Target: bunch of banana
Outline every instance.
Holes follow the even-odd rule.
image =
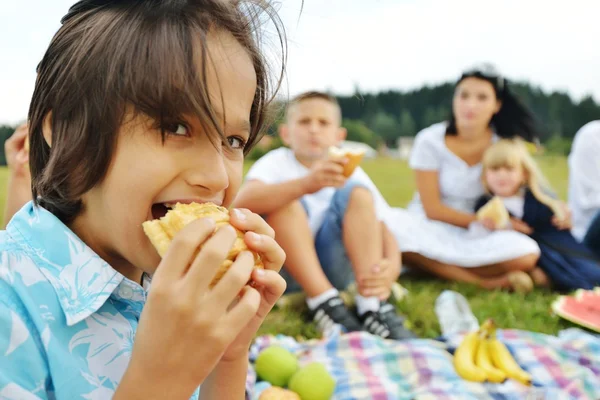
[[[520,367],[504,344],[496,338],[496,327],[493,320],[489,319],[481,325],[479,330],[468,333],[463,340],[455,352],[453,360],[454,366],[459,376],[467,380],[477,382],[482,382],[486,381],[494,383],[502,383],[508,378],[514,379],[526,385],[531,384],[531,376]]]

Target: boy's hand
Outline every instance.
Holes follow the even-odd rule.
[[[124,378],[125,387],[138,386],[145,393],[160,393],[162,398],[180,398],[185,394],[189,398],[193,392],[211,372],[240,332],[256,325],[257,312],[265,313],[264,298],[259,290],[246,286],[252,274],[254,260],[250,251],[241,252],[234,263],[214,288],[210,289],[209,285],[216,272],[227,256],[236,238],[236,233],[232,226],[224,226],[214,233],[215,223],[211,218],[195,220],[182,229],[175,237],[154,275],[146,304],[141,316],[134,343],[131,361]],[[276,264],[281,265],[282,257],[265,238],[261,249],[267,249],[265,257],[268,266],[273,269]],[[268,288],[274,292],[270,300],[282,291],[275,283]],[[275,280],[271,278],[257,279],[263,284]]]
[[[305,178],[306,187],[305,191],[308,195],[314,193],[326,187],[334,187],[338,188],[344,186],[347,179],[343,174],[343,161],[323,160],[315,163],[312,167],[309,174]]]
[[[263,321],[286,289],[286,283],[279,273],[285,260],[285,254],[283,250],[274,239],[274,230],[260,216],[245,209],[235,209],[231,214],[230,224],[243,231],[248,231],[245,236],[245,241],[248,247],[260,255],[264,265],[264,270],[257,269],[252,272],[253,288],[247,287],[243,291],[252,290],[257,291],[260,295],[260,304],[249,321],[226,350],[221,360],[226,362],[242,358],[247,359],[249,347]]]
[[[401,271],[400,263],[393,263],[387,259],[383,259],[380,263],[376,265],[366,274],[359,278],[358,285],[358,290],[360,294],[366,297],[377,297],[381,300],[385,300],[390,297],[393,284],[397,281]]]
[[[25,148],[25,143],[28,133],[28,124],[21,124],[15,131],[4,143],[5,152],[7,165],[13,176],[29,178],[30,176],[30,172],[28,167],[29,155]]]

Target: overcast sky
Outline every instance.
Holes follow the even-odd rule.
[[[492,62],[510,79],[527,80],[547,90],[565,90],[576,99],[591,94],[600,103],[600,0],[304,0],[304,11],[299,15],[301,0],[282,0],[279,8],[288,33],[289,53],[286,92],[292,95],[308,89],[330,90],[339,93],[351,93],[356,85],[365,91],[416,88],[427,83],[436,83],[456,79],[462,69],[481,62]],[[0,9],[0,123],[15,123],[25,118],[35,79],[35,68],[63,16],[74,0],[2,0]]]

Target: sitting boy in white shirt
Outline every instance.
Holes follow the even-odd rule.
[[[308,306],[315,321],[321,330],[325,330],[338,323],[348,331],[364,330],[390,339],[404,339],[414,336],[403,327],[403,320],[386,300],[390,295],[392,286],[399,276],[401,260],[397,243],[383,221],[390,207],[367,175],[359,166],[347,180],[343,174],[343,161],[334,161],[328,158],[329,147],[337,145],[346,138],[346,130],[341,127],[341,111],[336,99],[322,92],[307,92],[293,99],[286,110],[286,123],[280,127],[281,138],[289,148],[280,148],[270,152],[257,161],[247,174],[246,181],[235,201],[236,207],[244,207],[264,216],[276,233],[276,239],[288,255],[282,273],[288,284],[288,292],[302,290],[306,293]],[[356,297],[357,313],[356,317],[342,302],[338,290],[343,290],[355,279],[359,293]]]

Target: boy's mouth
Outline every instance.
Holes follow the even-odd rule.
[[[169,210],[173,208],[174,204],[170,203],[157,203],[152,205],[151,211],[153,219],[159,219],[165,216]]]

